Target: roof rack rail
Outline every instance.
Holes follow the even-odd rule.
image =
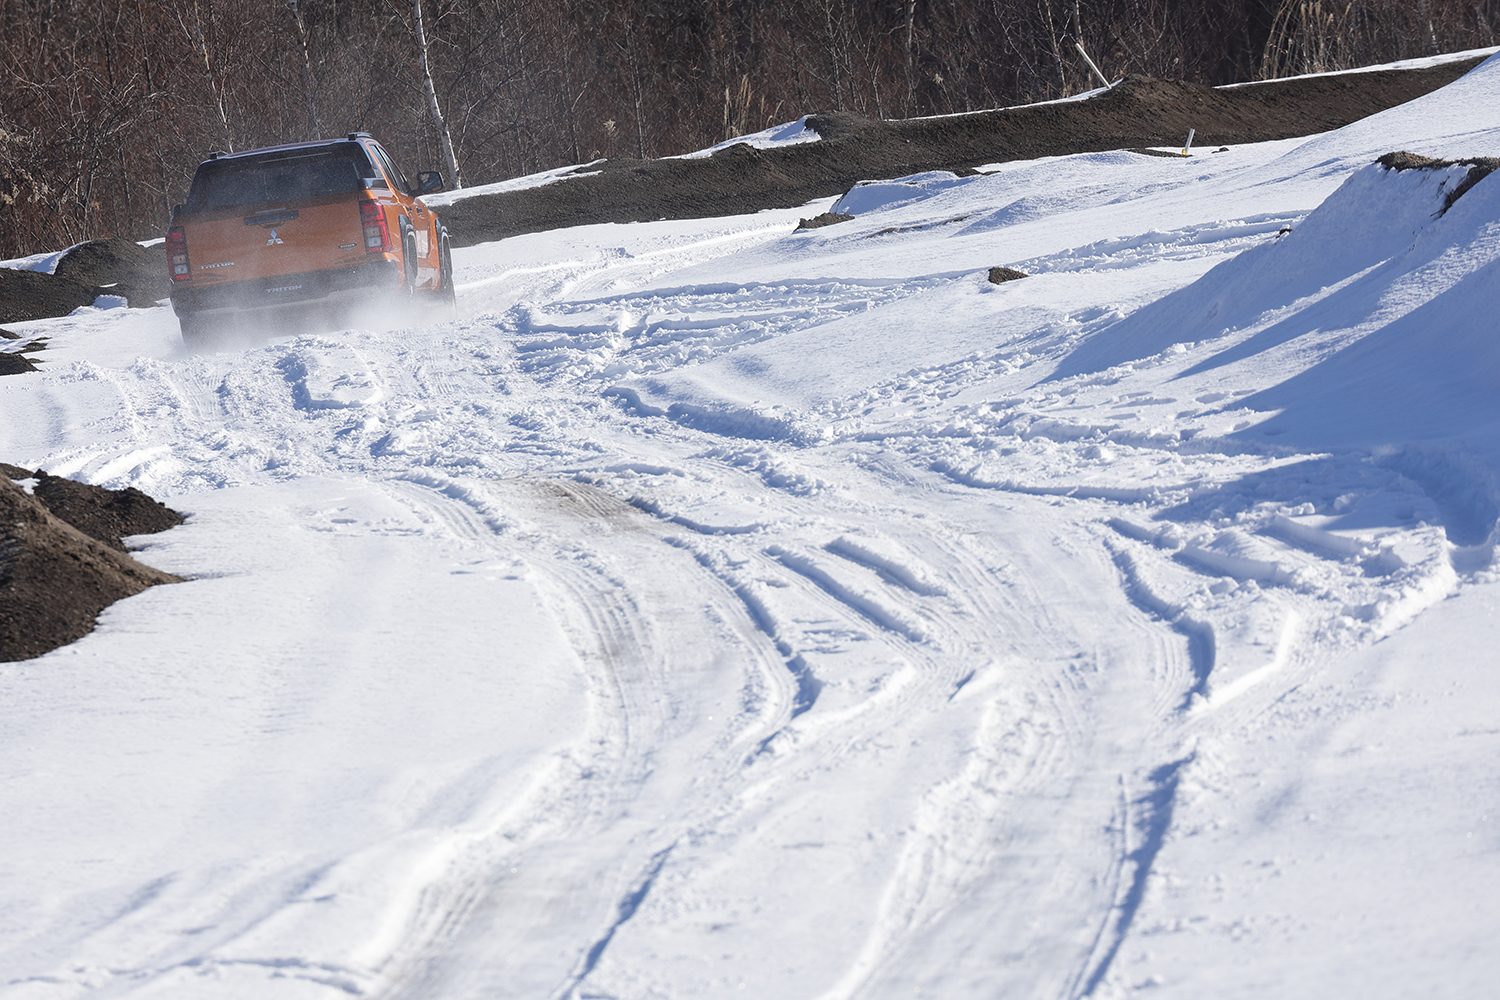
[[[346,138],[350,141],[354,141],[360,138],[372,138],[369,132],[362,131],[352,131],[348,133]]]
[[[215,160],[225,156],[229,155],[226,151],[220,150],[215,150],[208,153],[207,158],[211,160]]]

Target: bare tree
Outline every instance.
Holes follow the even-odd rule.
[[[307,107],[309,138],[316,139],[322,137],[323,131],[317,111],[315,78],[313,73],[309,48],[307,29],[297,0],[288,0],[288,4],[298,32],[302,57],[304,90]]]
[[[226,112],[222,85],[215,72],[209,49],[209,45],[204,32],[199,0],[192,0],[192,25],[191,30],[183,17],[183,13],[179,13],[179,23],[191,42],[195,40],[202,58],[205,79],[214,100],[223,129],[225,150],[234,151],[234,137]]]
[[[1110,78],[1127,71],[1215,84],[1493,45],[1500,30],[1500,0],[776,0],[548,0],[411,0],[410,8],[393,0],[287,0],[286,10],[265,0],[0,0],[0,255],[15,256],[105,234],[157,236],[205,151],[275,143],[311,133],[369,130],[403,163],[445,164],[451,187],[623,152],[639,157],[687,151],[828,107],[878,116],[968,110],[1059,97],[1088,83],[1088,70],[1071,43],[1076,37]]]
[[[421,0],[413,0],[413,16],[419,52],[420,68],[430,114],[439,135],[444,156],[449,188],[456,190],[462,187],[462,181],[450,131],[441,111],[430,66],[427,40],[422,13]]]

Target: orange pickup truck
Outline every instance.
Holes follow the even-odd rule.
[[[385,310],[391,298],[406,304],[427,303],[453,314],[454,302],[450,240],[446,229],[420,197],[443,189],[437,172],[422,172],[412,186],[380,145],[367,134],[355,132],[342,139],[284,145],[230,154],[213,154],[197,168],[186,204],[175,206],[166,241],[172,303],[186,344],[205,342],[243,322],[286,317],[336,323],[352,318],[362,305]]]

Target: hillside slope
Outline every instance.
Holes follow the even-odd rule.
[[[1308,77],[1223,89],[1134,77],[1090,98],[954,116],[898,121],[875,121],[847,114],[825,113],[808,116],[806,123],[822,140],[761,150],[748,143],[726,144],[711,157],[649,160],[612,159],[580,167],[572,174],[553,170],[554,183],[524,189],[432,198],[461,246],[577,224],[715,217],[803,205],[812,199],[840,194],[859,180],[891,178],[936,169],[960,171],[992,163],[1137,147],[1181,147],[1195,128],[1197,145],[1208,147],[1306,136],[1336,128],[1413,99],[1457,79],[1485,58],[1475,55],[1426,67]]]

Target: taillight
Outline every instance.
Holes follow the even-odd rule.
[[[389,228],[383,208],[378,202],[371,200],[360,200],[360,212],[365,245],[368,253],[378,253],[390,251],[394,249],[390,241]]]
[[[173,281],[185,281],[191,278],[185,231],[183,226],[173,226],[167,231],[165,245],[169,262],[170,274]]]

